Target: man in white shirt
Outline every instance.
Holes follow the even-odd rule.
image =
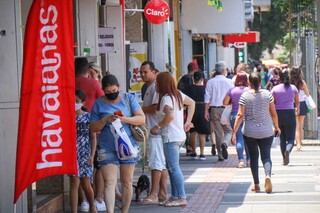
[[[154,135],[150,134],[149,143],[149,169],[151,170],[151,174],[152,188],[150,194],[145,198],[138,203],[142,205],[152,204],[156,204],[160,201],[166,200],[167,196],[167,180],[168,172],[166,168],[164,154],[163,149],[163,145],[160,135]],[[144,111],[146,118],[146,123],[149,129],[153,128],[153,127],[158,125],[158,120],[156,114],[157,107],[158,101],[158,94],[156,91],[156,80],[157,72],[154,65],[152,61],[146,61],[141,64],[140,73],[142,80],[146,83],[147,87],[143,100],[142,109]],[[155,137],[159,137],[161,141],[155,139],[154,141]]]
[[[234,87],[232,80],[225,77],[227,73],[225,62],[221,61],[215,65],[216,76],[208,81],[206,86],[205,97],[205,118],[212,121],[214,128],[216,139],[216,143],[218,154],[218,160],[221,161],[228,158],[227,145],[230,142],[232,134],[232,130],[230,125],[224,125],[220,123],[221,115],[225,107],[223,104],[223,100],[228,90]]]

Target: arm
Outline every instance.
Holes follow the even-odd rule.
[[[298,93],[297,93],[294,98],[295,106],[296,115],[299,115],[300,111],[300,106],[299,97]]]
[[[229,95],[227,93],[223,101],[223,105],[227,105],[231,104],[231,99]]]
[[[272,118],[274,127],[274,132],[276,133],[277,131],[280,135],[281,133],[281,131],[278,124],[278,118],[277,113],[276,111],[274,102],[270,102],[269,107],[269,111]]]
[[[91,152],[88,164],[89,166],[93,165],[95,152],[96,152],[97,141],[96,137],[96,133],[91,131],[90,132],[91,149]]]
[[[187,110],[188,110],[187,117],[184,127],[185,131],[187,131],[191,128],[190,127],[194,113],[195,109],[195,101],[194,101],[190,98],[187,96],[186,97],[184,100],[183,104],[187,106],[188,107]]]
[[[233,132],[231,140],[232,144],[235,145],[236,143],[236,133],[238,130],[243,120],[245,112],[245,105],[239,105],[239,107],[235,122],[233,130]]]
[[[132,117],[124,117],[126,116],[119,117],[121,116],[117,116],[115,117],[120,118],[121,122],[130,124],[135,125],[140,125],[145,124],[145,119],[146,121],[145,115],[142,110],[141,107],[140,109],[135,112],[134,112]]]
[[[165,116],[163,120],[159,122],[159,123],[150,130],[151,134],[156,135],[157,135],[159,130],[164,127],[170,124],[170,122],[174,119],[173,108],[167,105],[165,105],[163,111],[165,114]]]
[[[157,104],[153,104],[155,105],[147,106],[142,106],[142,109],[144,113],[148,113],[152,114],[156,113],[157,108]]]
[[[303,80],[303,88],[302,89],[304,90],[307,97],[310,96],[310,93],[307,86],[306,82]]]
[[[99,120],[90,122],[90,131],[93,132],[97,132],[101,131],[102,128],[108,123],[110,123],[114,121],[117,117],[114,115],[109,115],[104,117]]]

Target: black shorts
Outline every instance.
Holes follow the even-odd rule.
[[[305,101],[301,101],[300,104],[300,109],[299,116],[305,116],[307,113],[307,109],[308,109]]]

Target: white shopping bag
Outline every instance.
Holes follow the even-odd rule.
[[[280,136],[275,136],[273,139],[272,148],[277,148],[277,147],[280,143]]]
[[[125,131],[125,130],[121,123],[120,119],[116,119],[112,124],[110,128],[111,128],[111,131],[114,136],[115,149],[116,149],[118,156],[119,159],[122,160],[127,160],[129,159],[138,157],[138,154],[140,150],[138,146],[133,146],[130,139]]]

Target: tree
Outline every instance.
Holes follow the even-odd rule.
[[[263,51],[267,49],[271,53],[277,43],[283,45],[285,41],[285,37],[289,32],[289,23],[288,19],[289,15],[289,1],[291,1],[292,7],[292,14],[299,14],[302,12],[308,11],[314,7],[315,0],[272,0],[271,8],[270,11],[266,12],[255,13],[254,21],[251,25],[251,31],[260,31],[260,42],[248,44],[248,49],[249,57],[256,60],[259,60],[261,56]],[[315,28],[314,21],[307,16],[301,19],[299,23],[301,27],[306,27]],[[293,26],[297,26],[298,19],[296,15],[291,18]],[[288,56],[289,58],[289,54],[284,54]]]

